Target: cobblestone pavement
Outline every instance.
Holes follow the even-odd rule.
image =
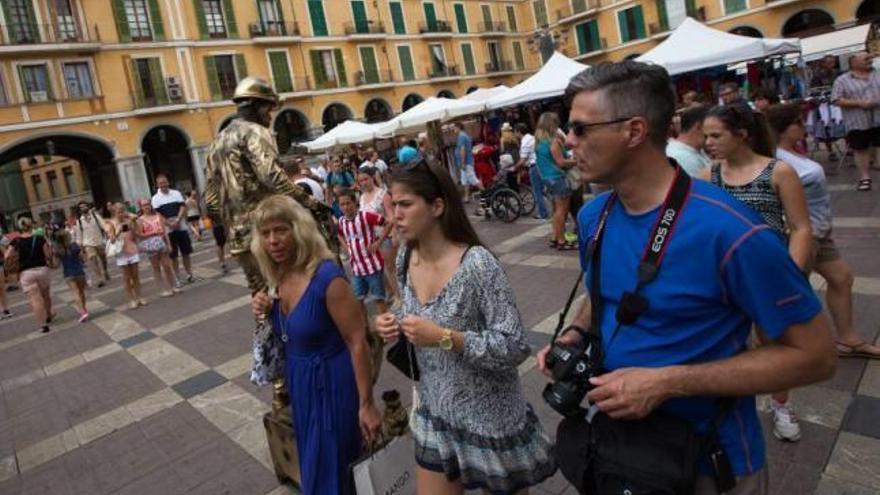
[[[56,275],[53,295],[58,316],[51,334],[39,334],[20,291],[9,294],[15,318],[0,322],[0,495],[203,494],[281,495],[293,492],[278,484],[271,468],[261,417],[269,408],[270,390],[253,387],[247,379],[251,322],[243,277],[238,269],[224,277],[218,269],[211,241],[197,244],[194,267],[203,280],[186,287],[178,298],[160,298],[148,270],[141,273],[149,306],[128,311],[116,268],[110,286],[89,292],[92,320],[78,325],[68,292]],[[841,360],[835,377],[827,382],[794,391],[792,397],[800,415],[804,438],[796,444],[782,444],[767,433],[772,494],[868,495],[880,491],[880,361]],[[527,218],[511,225],[476,220],[480,234],[502,261],[515,288],[520,309],[535,349],[544,344],[577,273],[577,254],[551,252],[544,246],[549,226]],[[877,340],[880,304],[880,264],[876,260],[880,223],[877,202],[880,192],[856,193],[851,168],[831,178],[836,241],[856,274],[856,321],[864,338]],[[520,367],[524,389],[548,431],[553,432],[560,418],[539,399],[544,382],[531,357]],[[409,385],[399,374],[384,365],[377,392],[396,387],[409,401]],[[541,494],[574,494],[559,474],[531,492]]]

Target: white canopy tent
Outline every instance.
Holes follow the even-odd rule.
[[[540,99],[558,96],[563,94],[571,78],[589,67],[588,66],[575,61],[556,51],[541,69],[523,82],[488,100],[488,109],[494,109],[516,105]]]
[[[381,136],[382,131],[387,122],[375,124],[367,124],[362,122],[351,120],[347,120],[319,137],[312,141],[301,143],[311,152],[323,151],[339,145],[350,144],[368,141]]]
[[[686,18],[667,39],[651,50],[636,59],[638,61],[657,64],[665,67],[670,74],[674,75],[706,68],[757,59],[794,52],[801,51],[801,40],[794,38],[786,38],[776,39],[741,36],[710,28],[691,18]]]
[[[462,100],[475,101],[484,102],[510,89],[508,86],[500,85],[490,88],[479,88],[475,91],[459,98]]]
[[[804,61],[811,61],[819,59],[827,55],[837,56],[866,49],[866,41],[871,27],[870,23],[856,26],[806,38],[801,39],[802,53],[802,57]]]
[[[444,121],[462,116],[482,112],[486,106],[484,101],[457,99],[451,99],[439,97],[430,97],[390,120],[381,124],[383,133],[396,133],[407,132],[422,128],[430,121]]]

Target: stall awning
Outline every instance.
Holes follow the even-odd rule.
[[[516,105],[533,101],[562,95],[566,88],[571,78],[589,67],[573,60],[560,53],[556,52],[539,71],[521,83],[498,95],[488,100],[488,108],[493,109]]]
[[[832,55],[836,56],[866,49],[866,42],[870,29],[870,24],[865,24],[801,39],[802,56],[805,61],[810,61],[819,59],[827,55]]]

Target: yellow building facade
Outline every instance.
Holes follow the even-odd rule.
[[[20,159],[19,163],[28,203],[32,218],[36,219],[60,221],[64,220],[74,206],[81,201],[91,203],[93,199],[86,179],[82,172],[82,167],[78,162],[69,158],[54,156],[33,156]]]
[[[753,28],[765,36],[779,36],[792,17],[803,11],[821,11],[831,17],[834,28],[855,23],[861,3],[855,0],[635,0],[0,0],[0,164],[34,155],[64,155],[82,163],[96,200],[134,199],[148,195],[156,173],[166,173],[179,189],[202,188],[205,151],[212,138],[235,111],[229,99],[236,82],[248,74],[270,79],[284,101],[272,124],[281,148],[314,137],[343,119],[386,120],[430,95],[461,96],[474,88],[517,83],[539,68],[548,39],[567,55],[587,63],[620,59],[655,47],[684,15],[694,16],[719,29]]]

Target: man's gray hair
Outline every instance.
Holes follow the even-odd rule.
[[[642,117],[648,121],[649,139],[659,147],[665,147],[676,105],[676,94],[668,73],[662,66],[628,60],[615,63],[603,63],[589,68],[572,78],[566,90],[565,97],[569,104],[577,94],[587,91],[602,91],[609,119],[636,117]]]

